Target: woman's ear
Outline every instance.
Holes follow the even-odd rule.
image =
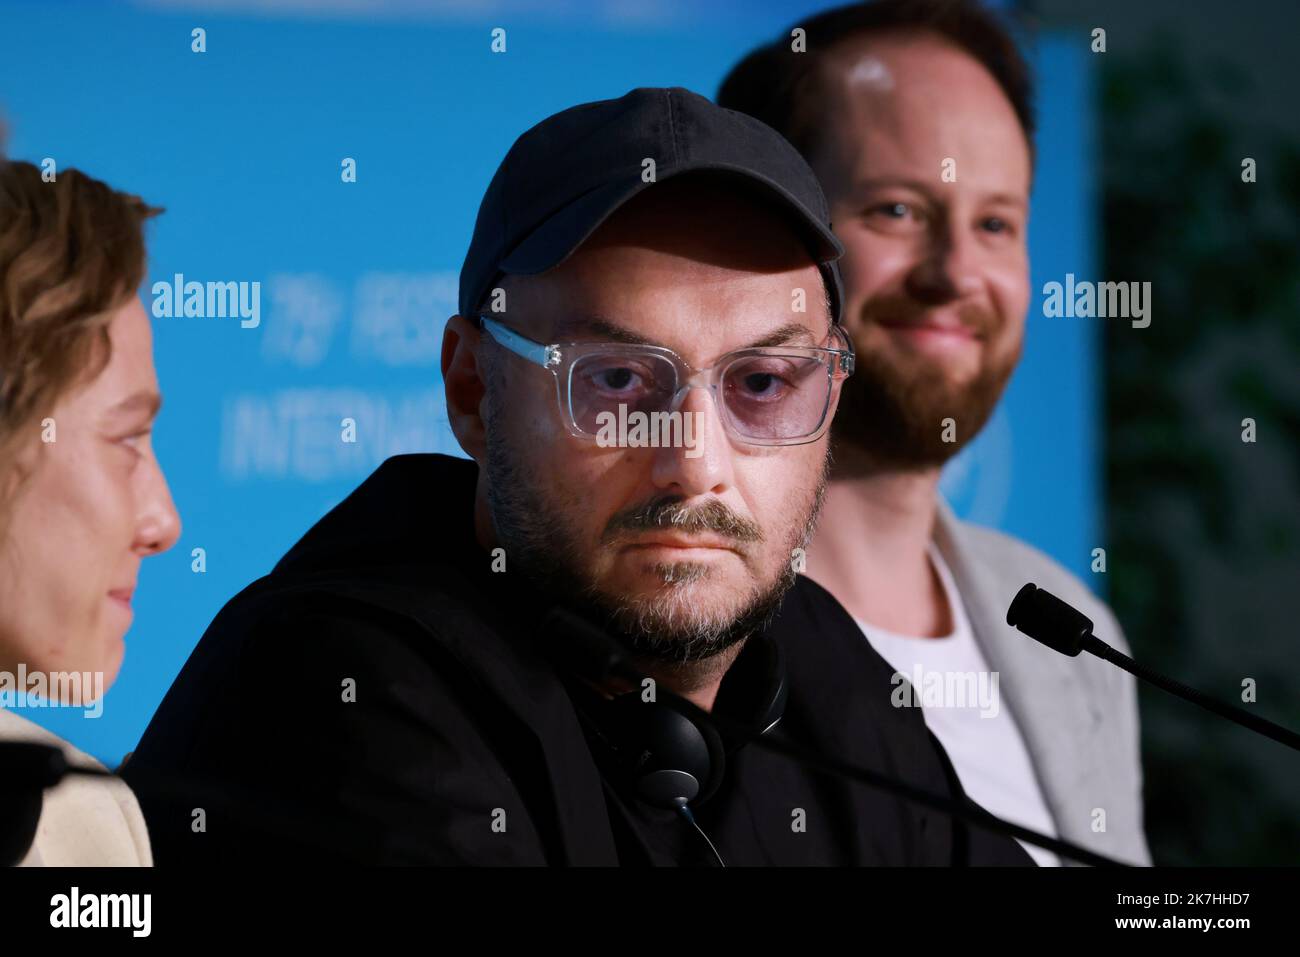
[[[459,315],[453,315],[447,322],[444,332],[441,362],[449,424],[462,449],[481,466],[486,465],[486,428],[481,410],[486,391],[486,381],[479,364],[480,331],[473,322]]]

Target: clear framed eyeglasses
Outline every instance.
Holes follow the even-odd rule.
[[[766,446],[798,445],[818,440],[826,431],[841,384],[852,373],[855,359],[851,342],[839,324],[833,324],[825,347],[782,346],[747,348],[728,353],[707,369],[694,369],[672,350],[656,345],[613,342],[572,342],[545,344],[528,339],[486,315],[477,316],[482,328],[493,340],[515,354],[553,372],[563,422],[574,437],[596,439],[604,413],[618,416],[620,408],[649,415],[676,411],[690,387],[710,390],[727,434],[742,444]]]

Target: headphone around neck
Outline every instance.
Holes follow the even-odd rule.
[[[593,700],[582,710],[613,755],[622,783],[644,802],[664,809],[679,809],[684,805],[699,805],[709,800],[723,783],[729,756],[744,746],[748,738],[737,739],[722,732],[712,722],[698,716],[676,695],[657,686],[650,700],[640,688],[609,699]],[[789,692],[782,653],[776,641],[760,633],[751,637],[729,671],[715,703],[758,736],[771,730],[782,718]]]

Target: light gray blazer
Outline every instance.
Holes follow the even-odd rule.
[[[1006,625],[1006,609],[1024,583],[1034,582],[1075,607],[1093,621],[1095,636],[1127,655],[1129,647],[1113,614],[1082,582],[1045,554],[1005,534],[960,521],[940,498],[934,541],[952,573],[977,640],[991,670],[998,672],[1001,704],[1010,710],[1022,734],[1041,789],[1061,838],[1127,862],[1146,865],[1151,861],[1143,832],[1142,786],[1136,680],[1126,672],[1085,652],[1071,659]],[[1101,819],[1097,811],[1104,811],[1104,832],[1095,830]]]

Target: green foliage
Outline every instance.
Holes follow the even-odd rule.
[[[1300,557],[1300,146],[1293,135],[1263,130],[1248,120],[1252,81],[1235,67],[1187,63],[1172,40],[1162,36],[1138,57],[1105,56],[1102,66],[1101,140],[1104,169],[1105,278],[1152,282],[1154,319],[1147,329],[1105,325],[1106,472],[1111,600],[1138,657],[1227,701],[1239,704],[1243,678],[1256,679],[1259,701],[1242,705],[1275,722],[1300,729],[1300,657],[1296,650]],[[1158,691],[1141,689],[1148,835],[1157,864],[1300,864],[1300,756]],[[1242,159],[1255,158],[1257,183],[1242,182]],[[1242,442],[1242,419],[1256,422],[1256,443]]]

